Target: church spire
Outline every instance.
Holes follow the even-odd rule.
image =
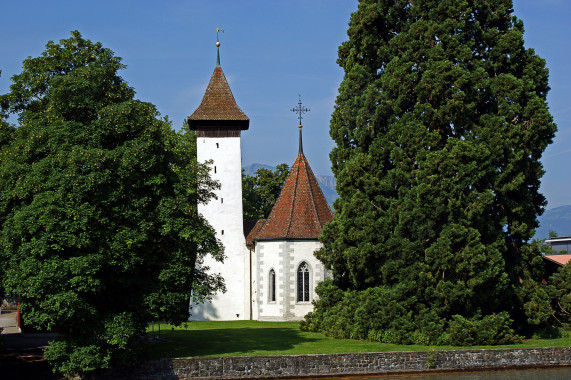
[[[303,125],[299,124],[299,146],[298,155],[301,154],[303,154],[302,135],[302,126]]]
[[[325,223],[329,222],[333,219],[333,215],[314,174],[310,167],[304,154],[300,153],[297,157],[282,188],[282,190],[267,219],[259,226],[251,239],[256,240],[299,239],[318,239]]]
[[[297,107],[290,110],[298,114],[299,122],[299,153],[282,188],[281,192],[268,217],[254,234],[252,240],[298,239],[317,239],[321,233],[325,223],[333,220],[333,215],[314,174],[303,152],[302,139],[302,115],[310,110],[302,105],[300,94]]]
[[[187,119],[187,123],[192,130],[212,130],[211,134],[216,133],[220,134],[219,130],[235,130],[237,127],[240,131],[249,129],[249,119],[239,107],[236,102],[220,65],[220,61],[218,33],[225,30],[217,28],[217,63],[201,102],[197,109]]]
[[[298,94],[299,99],[297,107],[291,109],[291,111],[296,113],[298,114],[299,122],[299,150],[298,154],[303,154],[302,135],[302,114],[310,111],[311,110],[305,107],[302,107],[301,96],[302,95]]]

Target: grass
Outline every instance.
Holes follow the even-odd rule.
[[[571,338],[543,339],[529,339],[520,344],[499,346],[480,346],[466,347],[442,346],[399,345],[344,339],[334,339],[319,333],[304,332],[299,329],[299,323],[291,322],[228,321],[230,322],[189,322],[186,327],[176,327],[166,324],[161,324],[159,339],[145,346],[145,355],[146,359],[171,358],[179,357],[272,355],[317,354],[340,353],[437,350],[492,348],[531,348],[561,346],[571,346]],[[147,331],[149,336],[157,336],[158,327],[155,323],[153,332],[150,326]]]

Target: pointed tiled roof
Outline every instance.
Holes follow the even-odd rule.
[[[188,124],[192,128],[221,125],[238,126],[243,130],[247,130],[249,126],[249,119],[237,105],[221,67],[217,65],[214,70],[207,88],[200,104],[193,114],[187,118]]]
[[[325,223],[332,221],[333,215],[317,181],[303,153],[300,152],[295,161],[283,187],[279,197],[266,221],[253,240],[294,239],[317,239],[321,233]]]

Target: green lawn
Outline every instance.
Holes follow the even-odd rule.
[[[334,339],[319,333],[304,332],[299,330],[299,324],[295,322],[268,322],[246,321],[233,321],[229,322],[189,322],[187,327],[173,327],[167,324],[161,324],[160,339],[145,346],[145,358],[150,359],[201,356],[227,356],[315,354],[361,352],[413,351],[424,350],[438,350],[480,348],[511,348],[565,346],[571,346],[571,338],[547,339],[533,339],[517,345],[460,347],[444,346],[395,345],[363,341]],[[150,326],[147,331],[149,336],[156,336],[158,328],[155,323],[153,333]]]

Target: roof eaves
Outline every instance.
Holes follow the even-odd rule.
[[[563,236],[561,237],[556,237],[545,240],[545,242],[550,243],[556,242],[560,242],[571,241],[571,236]]]
[[[560,254],[558,255],[544,255],[543,258],[559,265],[562,266],[566,265],[570,260],[571,262],[571,254]],[[559,259],[561,260],[556,260]]]

